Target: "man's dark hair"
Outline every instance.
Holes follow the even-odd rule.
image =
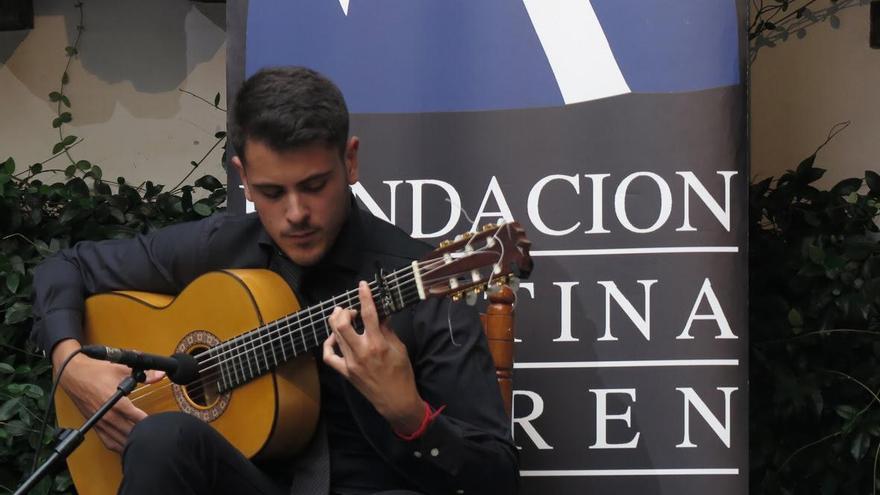
[[[275,67],[261,70],[246,80],[238,92],[234,104],[230,135],[231,142],[241,161],[245,163],[245,143],[247,139],[261,141],[275,151],[288,151],[317,143],[338,149],[340,156],[344,156],[349,130],[349,115],[342,93],[334,83],[316,71],[302,67]]]

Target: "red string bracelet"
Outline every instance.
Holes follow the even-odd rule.
[[[404,440],[411,441],[416,439],[423,435],[427,428],[436,417],[445,409],[445,405],[442,406],[435,411],[433,411],[430,405],[425,401],[423,401],[425,405],[425,411],[421,422],[418,428],[413,433],[406,435],[394,430],[395,435]]]

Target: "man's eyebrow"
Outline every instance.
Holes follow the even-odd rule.
[[[310,182],[321,180],[326,178],[333,174],[333,170],[324,172],[320,172],[307,177],[297,182],[296,186]],[[259,182],[255,183],[251,182],[252,187],[263,189],[274,188],[285,188],[285,185],[273,182]]]

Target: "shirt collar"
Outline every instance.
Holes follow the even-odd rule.
[[[344,223],[334,243],[317,266],[325,266],[329,265],[343,267],[355,271],[359,270],[365,239],[361,215],[365,214],[358,206],[353,194],[349,195],[350,207],[348,217]],[[260,245],[280,252],[265,228],[261,228],[256,242]]]

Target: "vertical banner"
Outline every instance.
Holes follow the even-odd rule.
[[[372,213],[432,243],[498,220],[520,220],[533,243],[534,273],[518,290],[513,432],[520,451],[524,493],[744,494],[748,488],[747,167],[743,22],[747,2],[740,0],[229,0],[229,94],[260,67],[289,64],[309,66],[327,75],[341,87],[352,113],[352,133],[361,138],[361,178],[353,191]],[[230,199],[232,209],[246,209],[240,194]]]

